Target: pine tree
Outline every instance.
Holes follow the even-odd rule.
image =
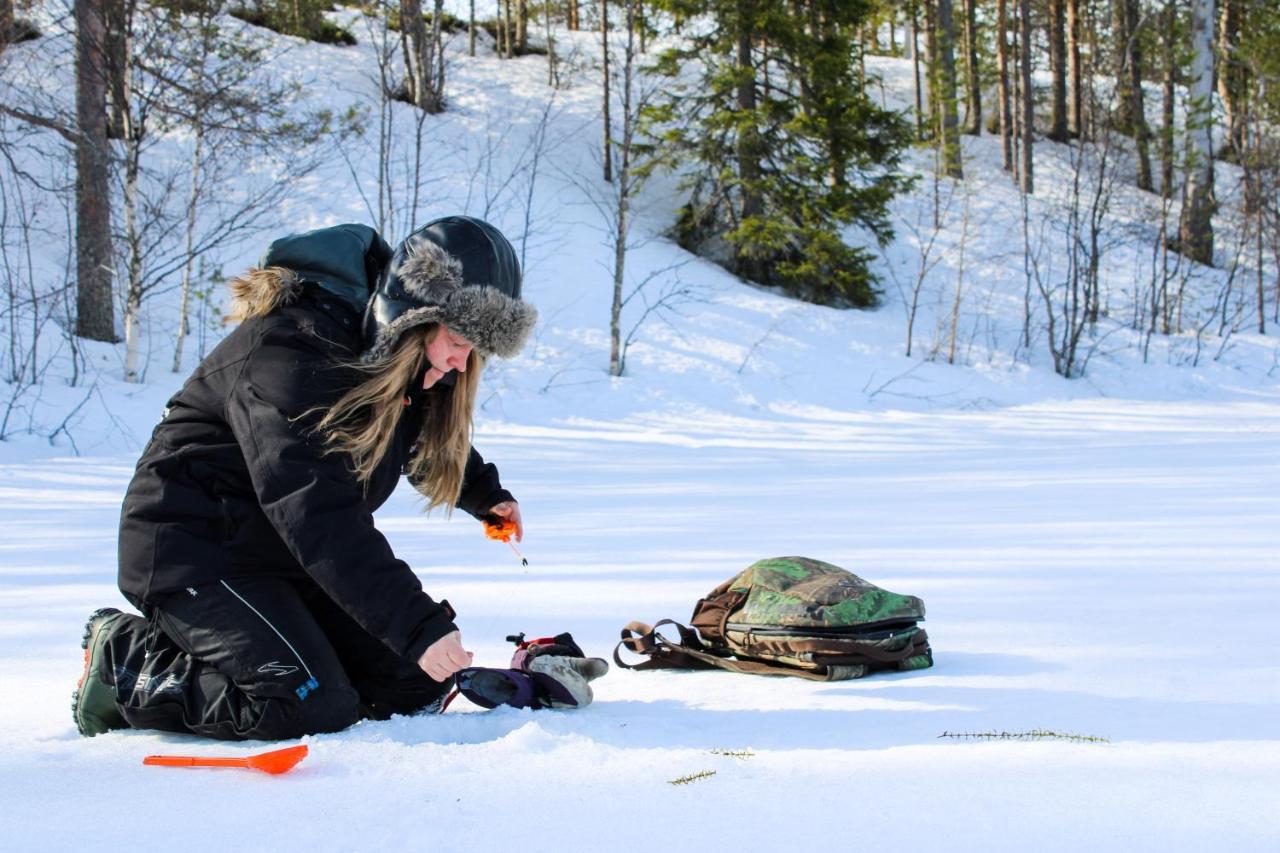
[[[686,87],[674,82],[666,99],[647,113],[651,137],[648,170],[660,164],[685,169],[684,188],[691,191],[675,229],[682,246],[710,255],[740,275],[814,301],[869,306],[875,299],[874,279],[868,267],[870,251],[844,243],[840,229],[855,222],[885,241],[891,234],[885,205],[906,181],[894,171],[909,132],[901,117],[875,106],[865,95],[854,48],[868,12],[867,4],[844,0],[665,0],[665,9],[683,15],[707,14],[708,25],[660,58],[658,70],[676,80],[691,62],[700,67],[699,83]]]

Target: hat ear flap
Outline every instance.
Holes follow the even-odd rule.
[[[423,237],[415,237],[405,243],[405,257],[395,271],[405,294],[417,301],[429,304],[442,305],[451,293],[462,285],[462,263],[434,242]]]

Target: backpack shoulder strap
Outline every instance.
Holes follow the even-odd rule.
[[[647,670],[664,668],[679,669],[702,669],[717,668],[741,673],[767,675],[789,675],[817,681],[831,681],[831,674],[756,661],[739,660],[715,653],[704,645],[692,629],[668,619],[659,621],[652,626],[639,622],[631,622],[621,630],[621,640],[614,649],[613,659],[619,666],[626,669]],[[622,647],[649,658],[636,664],[629,664],[622,659],[620,654]],[[681,638],[679,643],[671,642],[657,630],[665,625],[673,625]]]

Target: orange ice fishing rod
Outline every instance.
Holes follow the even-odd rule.
[[[255,769],[274,775],[285,773],[298,764],[308,753],[308,746],[304,744],[243,757],[210,757],[159,755],[146,756],[143,761],[143,765],[177,767],[226,767]]]
[[[486,515],[483,520],[485,533],[488,538],[506,543],[521,562],[521,566],[528,567],[528,561],[516,547],[512,540],[517,531],[517,525],[513,522],[494,515]]]

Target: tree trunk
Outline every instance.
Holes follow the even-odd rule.
[[[1050,128],[1047,135],[1050,139],[1061,142],[1067,140],[1070,136],[1068,128],[1067,84],[1066,13],[1066,0],[1049,0],[1049,17],[1048,24],[1049,40],[1049,54],[1052,82],[1051,115]]]
[[[627,28],[622,79],[622,137],[620,149],[621,160],[617,188],[617,205],[615,214],[613,292],[610,319],[610,376],[621,376],[624,369],[621,346],[621,320],[629,223],[629,205],[631,190],[631,153],[635,123],[633,113],[633,79],[635,71],[635,42],[638,0],[625,0],[626,24]]]
[[[517,0],[516,9],[516,51],[522,55],[528,52],[528,5],[527,0]]]
[[[934,78],[939,84],[937,101],[939,105],[941,157],[942,170],[945,175],[958,179],[963,177],[961,150],[958,128],[958,113],[955,58],[954,54],[955,30],[952,9],[952,0],[937,0],[937,44],[936,59],[939,64]]]
[[[514,37],[513,14],[512,0],[503,0],[505,18],[502,23],[503,39],[503,53],[504,57],[509,59],[514,56]]]
[[[1007,0],[997,0],[997,18],[998,110],[1002,155],[1002,164],[1005,171],[1014,172],[1013,132],[1013,116],[1011,103],[1008,46],[1008,17]]]
[[[101,0],[76,0],[74,10],[77,32],[76,75],[77,81],[76,102],[78,138],[75,146],[77,177],[76,183],[77,335],[99,341],[116,342],[113,313],[110,154],[107,132],[107,82],[104,53],[105,25]]]
[[[1116,118],[1118,129],[1135,140],[1137,159],[1136,183],[1139,188],[1150,191],[1153,187],[1149,151],[1149,132],[1145,121],[1142,82],[1142,55],[1138,27],[1140,22],[1138,0],[1113,0],[1113,24],[1116,42],[1113,54],[1113,70],[1116,81]]]
[[[552,28],[551,11],[551,2],[544,2],[544,20],[548,62],[548,85],[554,88],[559,88],[558,68],[556,51]]]
[[[1177,78],[1176,39],[1177,9],[1175,0],[1165,0],[1161,41],[1163,54],[1162,127],[1160,146],[1161,180],[1161,196],[1166,199],[1171,198],[1174,178],[1175,103]]]
[[[139,189],[141,148],[143,136],[141,128],[127,128],[126,149],[124,200],[124,218],[127,260],[127,274],[124,322],[125,350],[124,381],[134,383],[142,381],[139,370],[141,310],[144,296],[144,283],[142,279],[142,235],[139,223]]]
[[[612,167],[610,103],[609,53],[608,40],[609,29],[608,20],[608,0],[601,0],[602,73],[603,89],[603,177],[606,182],[612,182]]]
[[[965,133],[976,136],[981,134],[982,126],[982,97],[978,49],[978,37],[976,19],[976,0],[964,0],[965,24],[965,42],[967,85],[967,122]]]
[[[444,108],[445,62],[443,39],[444,0],[434,0],[433,17],[429,46],[429,56],[433,61],[434,67],[425,111],[429,113],[440,113]]]
[[[1192,56],[1188,78],[1188,107],[1186,111],[1185,142],[1188,163],[1180,228],[1180,253],[1200,263],[1212,266],[1214,237],[1212,226],[1214,179],[1212,149],[1212,105],[1214,62],[1214,0],[1191,0],[1191,44]]]
[[[1023,193],[1029,195],[1034,193],[1033,147],[1034,127],[1034,94],[1031,75],[1032,67],[1032,46],[1030,22],[1030,0],[1019,0],[1019,36],[1021,60],[1020,64],[1021,136],[1021,153],[1020,186]]]
[[[470,0],[469,5],[468,40],[468,54],[471,58],[475,56],[476,36],[476,27],[475,0]]]
[[[421,0],[400,0],[400,20],[406,71],[406,85],[410,101],[420,108],[425,109],[427,96],[431,88],[431,64],[426,25],[422,13]]]
[[[1083,74],[1080,45],[1080,4],[1081,0],[1066,0],[1066,31],[1068,62],[1068,133],[1073,137],[1078,138],[1085,135]]]
[[[177,374],[182,371],[185,339],[188,333],[189,321],[189,309],[193,270],[195,258],[194,245],[202,163],[204,118],[197,112],[194,121],[194,135],[190,182],[186,213],[185,256],[182,275],[177,336],[175,343],[172,371]]]
[[[921,68],[919,41],[920,34],[919,29],[918,2],[912,2],[909,9],[910,21],[910,48],[913,70],[914,84],[916,137],[918,141],[924,139],[924,95]]]
[[[108,136],[112,139],[124,139],[126,131],[126,116],[130,108],[129,93],[131,64],[130,57],[130,35],[133,0],[102,0],[104,9],[105,69],[108,80]]]
[[[1149,148],[1150,133],[1145,117],[1143,82],[1143,56],[1140,37],[1138,30],[1141,22],[1138,0],[1127,0],[1130,24],[1128,30],[1129,34],[1130,58],[1128,65],[1129,75],[1128,87],[1133,103],[1131,111],[1134,119],[1133,131],[1137,155],[1137,166],[1136,185],[1143,190],[1152,191],[1153,186]]]
[[[938,74],[941,65],[938,56],[937,17],[936,0],[923,0],[925,17],[925,49],[927,74],[925,99],[928,111],[926,124],[930,138],[937,135],[940,125],[939,83]]]
[[[1220,61],[1218,76],[1218,92],[1223,104],[1226,129],[1225,142],[1235,161],[1241,162],[1244,151],[1244,126],[1243,113],[1247,95],[1247,72],[1239,57],[1239,43],[1242,14],[1242,0],[1221,0],[1220,35],[1218,43],[1218,54]]]
[[[760,143],[756,129],[756,73],[752,51],[754,34],[750,12],[754,11],[752,0],[738,0],[736,62],[739,73],[739,81],[736,92],[736,110],[744,115],[737,138],[736,150],[738,173],[741,190],[741,208],[739,212],[739,221],[761,216],[764,211],[763,200],[758,184],[761,172],[760,155]],[[742,245],[735,247],[736,254],[735,263],[737,273],[757,282],[765,280],[764,270],[758,261],[744,254]]]

